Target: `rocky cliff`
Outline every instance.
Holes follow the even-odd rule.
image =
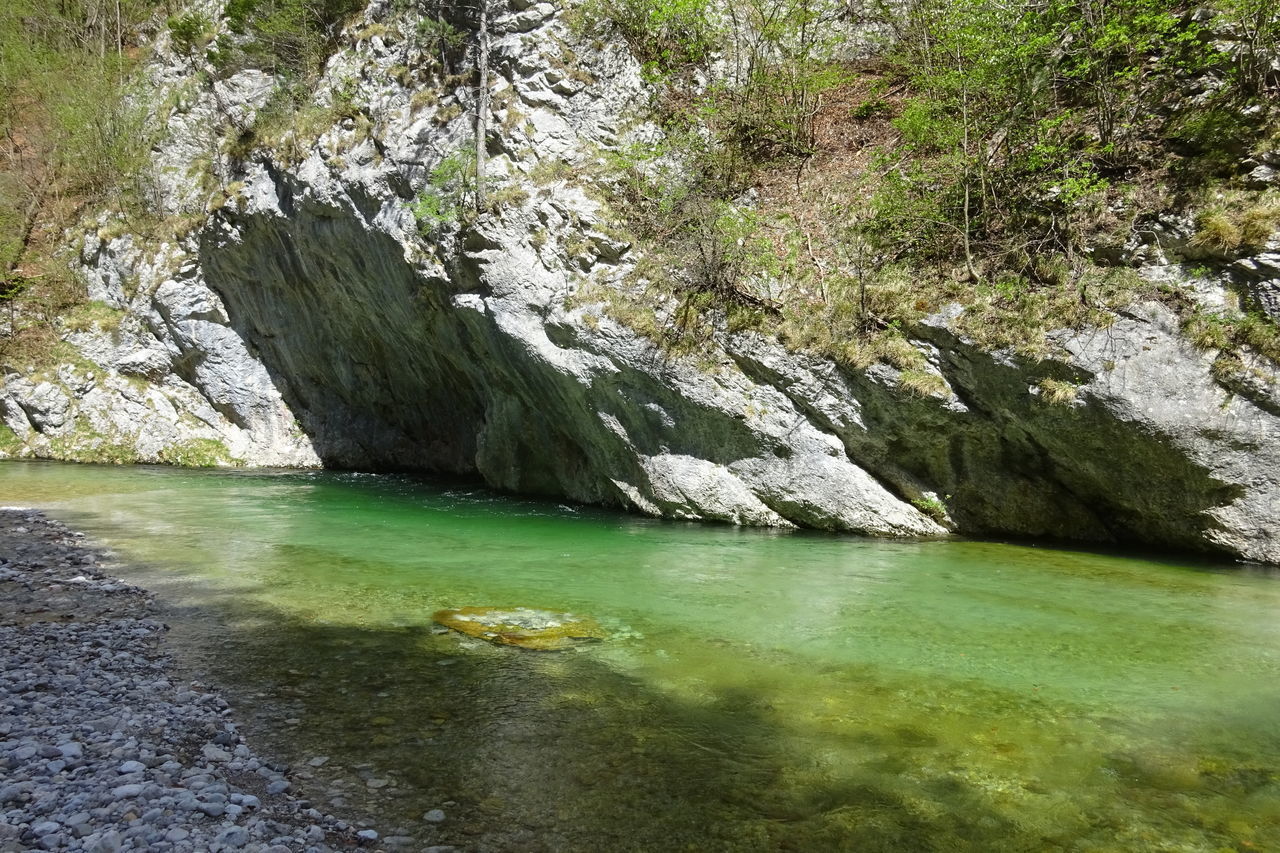
[[[122,232],[109,215],[77,239],[78,259],[95,310],[66,328],[62,363],[12,372],[0,384],[0,413],[13,434],[2,445],[9,455],[90,460],[408,469],[477,475],[495,488],[635,509],[653,515],[898,536],[1015,535],[1183,548],[1280,563],[1280,399],[1271,365],[1244,352],[1244,372],[1214,370],[1217,353],[1192,347],[1169,309],[1156,302],[1133,305],[1106,328],[1060,331],[1046,360],[984,351],[955,331],[960,306],[950,306],[909,332],[936,381],[925,396],[905,390],[888,363],[857,371],[788,347],[766,334],[719,326],[696,355],[673,353],[618,320],[610,301],[630,291],[644,250],[616,234],[594,167],[607,152],[659,133],[632,110],[647,97],[639,66],[621,47],[577,41],[555,5],[516,0],[493,20],[488,168],[495,205],[477,217],[425,222],[413,207],[472,134],[471,81],[423,71],[434,63],[409,21],[378,0],[348,30],[347,44],[328,62],[314,108],[332,119],[312,135],[296,127],[272,140],[245,138],[255,113],[267,106],[275,80],[256,70],[205,83],[197,67],[161,46],[149,71],[167,138],[153,153],[156,207],[183,226],[161,242]],[[1275,238],[1265,253],[1236,265],[1243,282],[1265,296],[1280,271]],[[1166,238],[1148,247],[1144,276],[1189,282]],[[1226,279],[1193,281],[1197,299],[1231,307],[1238,301]]]

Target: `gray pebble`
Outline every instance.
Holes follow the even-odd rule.
[[[235,826],[224,830],[217,836],[216,842],[225,846],[233,848],[240,848],[245,846],[249,840],[249,834],[247,830],[242,827]]]

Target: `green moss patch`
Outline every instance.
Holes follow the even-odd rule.
[[[193,439],[166,447],[160,454],[161,461],[167,464],[184,467],[218,467],[237,464],[239,460],[232,457],[225,445],[219,441],[211,439]]]

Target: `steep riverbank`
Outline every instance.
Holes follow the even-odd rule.
[[[326,852],[374,844],[377,831],[351,826],[291,795],[288,768],[252,751],[226,702],[205,684],[183,683],[165,649],[165,631],[150,593],[110,577],[111,556],[88,545],[78,533],[32,509],[0,509],[0,726],[0,851],[81,850],[99,853],[121,850],[184,851],[237,850]]]

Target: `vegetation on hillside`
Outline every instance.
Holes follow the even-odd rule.
[[[1255,250],[1280,223],[1280,205],[1264,193],[1244,190],[1240,169],[1252,154],[1276,148],[1280,113],[1280,7],[1269,0],[1216,0],[1193,7],[1173,0],[930,0],[853,4],[831,0],[753,0],[724,6],[711,0],[588,0],[579,21],[583,32],[626,39],[662,93],[651,111],[668,132],[661,151],[640,148],[617,159],[630,225],[670,253],[665,276],[688,305],[718,307],[742,321],[768,323],[795,341],[858,364],[906,352],[897,342],[903,329],[950,300],[967,305],[960,327],[982,344],[1042,352],[1045,331],[1056,326],[1109,322],[1110,309],[1151,290],[1124,262],[1109,257],[1160,212],[1199,212],[1200,241],[1228,248],[1221,259]],[[698,331],[701,311],[677,312],[686,333]],[[1234,220],[1217,207],[1228,192],[1234,200]]]
[[[647,114],[664,128],[664,142],[608,154],[618,211],[653,250],[636,278],[668,287],[682,298],[674,328],[654,328],[667,341],[694,348],[714,314],[736,328],[758,325],[856,366],[883,359],[910,373],[922,357],[904,341],[907,329],[949,301],[967,306],[958,326],[981,344],[1042,352],[1046,329],[1109,321],[1112,309],[1156,290],[1133,274],[1132,244],[1157,214],[1190,211],[1198,218],[1194,249],[1211,265],[1253,251],[1280,225],[1280,200],[1243,184],[1241,163],[1280,146],[1279,8],[1270,0],[1211,0],[1195,7],[1172,0],[742,0],[581,0],[571,13],[581,36],[624,40],[640,60],[658,95]],[[190,58],[199,85],[249,67],[269,71],[282,82],[252,127],[233,129],[229,151],[242,156],[306,126],[364,117],[340,90],[324,109],[311,103],[315,80],[361,0],[229,0],[219,21],[173,0],[66,0],[57,4],[10,0],[0,16],[0,300],[24,299],[28,324],[9,323],[0,348],[23,336],[45,336],[76,290],[51,252],[74,217],[105,202],[145,211],[148,191],[144,156],[151,140],[127,81],[149,33],[167,32],[175,51]],[[463,0],[394,0],[395,12],[418,16],[417,36],[440,66],[403,72],[460,80],[473,5]],[[461,216],[467,166],[449,160],[414,207],[425,234]],[[1165,296],[1185,313],[1196,340],[1229,340],[1280,355],[1266,322],[1196,318],[1192,303]]]
[[[0,292],[9,320],[0,336],[0,359],[19,342],[46,347],[52,340],[48,331],[55,317],[80,295],[65,266],[52,258],[65,227],[82,211],[127,188],[137,191],[144,176],[140,167],[148,139],[141,112],[129,95],[129,78],[147,22],[165,5],[159,0],[63,0],[57,4],[33,0],[8,0],[0,6]],[[14,300],[22,298],[27,322],[19,322]]]
[[[163,130],[146,122],[150,93],[131,89],[136,84],[131,75],[156,35],[166,29],[175,51],[192,58],[196,83],[208,85],[207,67],[218,77],[251,67],[274,73],[282,82],[268,115],[292,117],[306,100],[325,60],[332,53],[342,24],[364,5],[363,0],[228,0],[221,23],[177,0],[67,0],[54,4],[26,0],[9,0],[0,9],[0,229],[0,295],[8,322],[0,327],[0,363],[18,358],[30,363],[51,352],[56,319],[85,297],[82,285],[71,278],[65,259],[57,257],[64,230],[85,213],[110,207],[127,213],[126,231],[173,236],[185,223],[156,221],[157,206],[146,154]],[[251,128],[242,144],[252,144]]]

